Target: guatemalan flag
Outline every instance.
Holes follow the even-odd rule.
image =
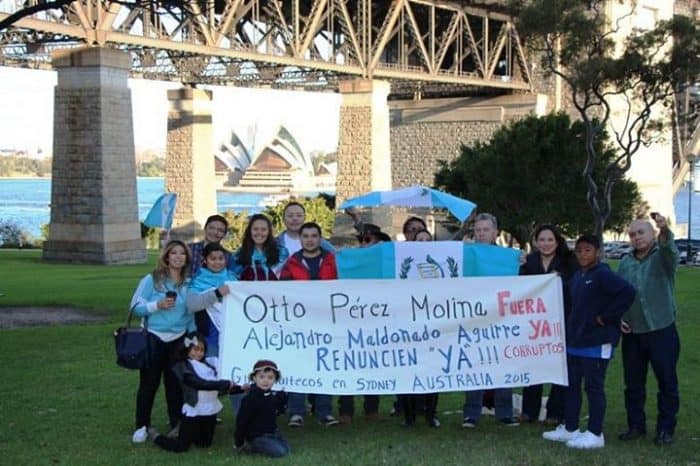
[[[518,275],[519,269],[520,251],[503,247],[457,241],[438,241],[434,242],[384,242],[365,248],[346,248],[337,252],[337,265],[340,279],[398,278],[439,278],[481,276],[503,276]]]
[[[175,193],[165,193],[157,199],[143,222],[146,226],[159,227],[169,230],[171,229],[176,206],[177,194]]]

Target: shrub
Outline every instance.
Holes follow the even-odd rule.
[[[147,249],[153,249],[158,250],[160,247],[160,234],[159,229],[147,226],[142,222],[140,223],[141,229],[141,238],[144,239],[145,245]]]
[[[43,241],[44,240],[45,241],[49,239],[50,229],[50,223],[46,223],[41,225],[40,229]]]
[[[32,241],[31,235],[25,231],[24,232],[17,223],[12,220],[0,219],[0,247],[5,248],[31,248],[35,247]]]
[[[224,247],[230,251],[236,251],[241,246],[243,234],[248,223],[248,219],[250,215],[247,210],[238,213],[231,211],[227,211],[220,214],[225,217],[228,223],[228,232],[226,237],[220,242]]]
[[[271,218],[276,234],[278,234],[285,229],[283,221],[283,214],[284,208],[289,202],[293,201],[298,202],[303,205],[306,213],[306,222],[314,221],[321,227],[323,236],[327,238],[331,234],[335,219],[334,211],[328,207],[326,198],[319,196],[312,198],[292,198],[286,201],[282,201],[274,206],[267,207],[263,213],[267,215]]]

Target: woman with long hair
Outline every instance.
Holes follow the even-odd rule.
[[[279,271],[289,255],[287,249],[279,244],[275,238],[272,224],[268,217],[262,214],[256,214],[251,217],[245,230],[241,247],[232,257],[229,268],[243,281],[258,281],[277,280]]]
[[[131,301],[131,309],[134,314],[142,318],[142,326],[147,327],[150,356],[150,366],[140,370],[136,404],[136,430],[131,438],[134,443],[143,443],[147,438],[148,430],[151,425],[151,413],[155,396],[161,379],[163,379],[170,425],[173,430],[177,429],[181,416],[181,410],[183,401],[181,389],[177,379],[171,368],[176,354],[182,345],[185,334],[195,330],[193,315],[186,310],[186,295],[191,263],[191,253],[186,244],[178,240],[171,240],[164,248],[153,271],[141,279]]]
[[[268,217],[262,214],[255,214],[250,219],[244,233],[241,247],[232,255],[229,264],[229,270],[235,274],[240,281],[277,281],[279,273],[289,255],[287,250],[275,237],[272,223]],[[237,415],[242,398],[241,394],[234,394],[230,396],[233,412]]]
[[[570,301],[567,290],[567,282],[576,269],[576,261],[565,240],[557,228],[551,224],[543,224],[536,228],[533,237],[534,250],[526,258],[525,262],[520,269],[520,275],[530,275],[556,273],[561,276],[564,289],[564,304],[565,320],[570,310]],[[538,420],[541,407],[541,399],[543,391],[543,385],[539,384],[523,388],[522,412],[521,421],[526,422],[534,422]],[[564,398],[566,386],[552,385],[546,407],[547,424],[559,425],[564,417]]]

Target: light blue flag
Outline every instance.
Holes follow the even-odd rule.
[[[169,230],[171,229],[176,206],[177,197],[177,193],[165,193],[157,199],[143,222],[146,226],[159,227]]]
[[[510,276],[519,274],[520,262],[520,250],[492,245],[472,243],[463,243],[463,276]]]
[[[409,278],[433,278],[465,276],[509,276],[518,275],[520,251],[513,249],[496,246],[452,241],[439,241],[435,242],[383,242],[367,248],[345,248],[336,253],[339,278],[346,279]]]
[[[363,248],[345,248],[336,252],[336,262],[340,279],[371,279],[394,278],[395,274],[395,262],[394,243],[390,242],[381,242],[369,247]]]

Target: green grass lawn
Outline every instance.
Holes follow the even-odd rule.
[[[615,435],[625,427],[621,363],[618,355],[609,369],[607,383],[608,407],[605,424],[606,448],[594,452],[576,451],[540,439],[544,426],[529,425],[513,428],[496,426],[492,417],[484,417],[476,430],[461,429],[462,393],[440,395],[441,429],[430,429],[422,424],[408,431],[402,427],[400,419],[388,417],[392,397],[383,397],[380,407],[384,420],[368,423],[359,416],[352,425],[324,428],[308,420],[303,430],[282,429],[294,451],[289,457],[278,460],[236,455],[232,449],[233,421],[228,400],[224,400],[223,422],[217,429],[214,445],[209,449],[196,449],[180,455],[164,452],[150,444],[131,445],[137,373],[116,367],[111,332],[125,317],[130,296],[139,279],[151,269],[155,256],[150,256],[151,265],[127,266],[94,266],[43,264],[38,251],[0,251],[0,306],[76,306],[108,318],[105,324],[41,327],[0,330],[0,348],[3,359],[0,392],[0,463],[5,464],[232,464],[292,464],[297,465],[344,464],[530,464],[534,465],[557,464],[651,464],[690,465],[700,463],[700,344],[698,340],[700,296],[700,269],[681,268],[678,275],[677,294],[679,305],[678,325],[682,342],[680,363],[681,407],[675,445],[663,448],[655,447],[650,439],[629,443],[619,442]],[[163,397],[160,389],[153,415],[155,425],[165,430],[167,422]],[[648,404],[649,428],[652,433],[655,419],[655,386],[650,375]]]

